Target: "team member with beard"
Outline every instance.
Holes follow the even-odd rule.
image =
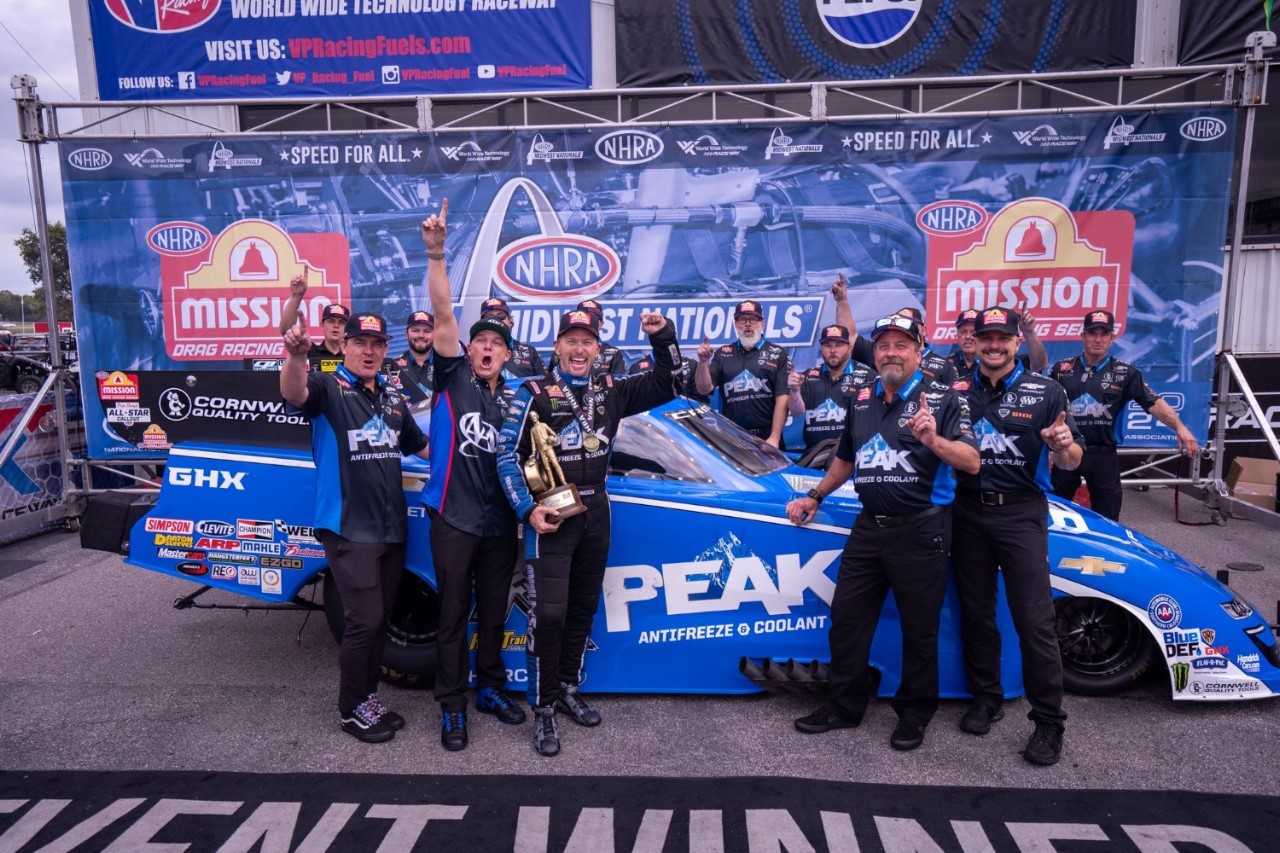
[[[516,520],[499,482],[495,456],[498,432],[514,391],[504,383],[502,371],[510,356],[510,334],[505,324],[495,319],[480,319],[471,326],[469,345],[463,351],[453,313],[444,250],[447,228],[448,200],[444,199],[439,213],[423,221],[422,233],[428,256],[428,292],[439,323],[434,334],[434,406],[430,439],[434,469],[422,499],[430,511],[430,539],[440,602],[437,670],[433,694],[442,708],[441,743],[446,750],[461,750],[468,745],[466,690],[471,672],[467,628],[474,595],[478,625],[476,635],[476,710],[495,715],[500,722],[513,725],[525,722],[526,714],[506,693],[506,671],[501,652],[508,597],[517,556]]]
[[[957,337],[957,350],[947,357],[955,369],[958,379],[971,377],[977,364],[976,343],[974,336],[974,327],[980,311],[974,309],[967,309],[957,316],[955,322]],[[1042,372],[1048,365],[1047,353],[1035,330],[1035,318],[1020,307],[1018,314],[1019,330],[1026,344],[1027,354],[1018,356],[1018,361],[1034,373]]]
[[[432,351],[435,321],[433,315],[427,311],[416,311],[411,313],[406,322],[406,334],[408,349],[392,362],[392,367],[397,375],[402,392],[409,398],[411,405],[416,406],[420,404],[430,405],[433,393],[432,386],[433,363],[429,357]]]
[[[698,350],[699,364],[694,378],[698,394],[709,395],[719,388],[723,415],[745,430],[779,449],[782,445],[782,432],[787,413],[789,358],[781,347],[763,340],[763,310],[759,302],[748,300],[737,304],[734,319],[738,342],[714,349],[706,338]]]
[[[542,376],[546,369],[539,353],[530,345],[511,337],[511,357],[504,369],[505,376],[511,379],[532,376]],[[510,331],[513,327],[514,323],[508,303],[500,297],[492,297],[482,302],[480,314],[481,319],[500,322]]]
[[[788,381],[788,405],[790,414],[794,417],[804,416],[803,440],[806,452],[823,440],[840,437],[844,430],[848,406],[858,388],[874,380],[876,376],[875,370],[851,359],[850,331],[840,324],[823,328],[820,339],[820,345],[823,363],[801,374],[791,370]]]
[[[650,372],[620,378],[592,371],[600,346],[598,317],[577,309],[562,316],[554,346],[559,366],[540,379],[527,379],[516,392],[499,436],[498,470],[508,499],[525,526],[526,579],[530,608],[528,659],[528,696],[535,713],[533,745],[539,755],[554,756],[561,750],[556,715],[557,706],[582,726],[599,726],[602,716],[577,693],[583,677],[586,646],[601,593],[610,536],[610,513],[605,486],[609,458],[621,419],[673,399],[673,375],[681,358],[673,326],[661,313],[640,314],[641,329],[649,335],[655,366]],[[533,452],[533,430],[554,433],[554,453],[567,483],[575,484],[586,511],[563,517],[531,496],[521,468]]]
[[[297,311],[298,322],[284,334],[286,357],[279,376],[282,397],[312,421],[312,446],[317,477],[314,526],[342,599],[344,626],[339,656],[340,682],[338,701],[342,730],[365,742],[389,741],[404,724],[403,717],[386,709],[376,696],[387,621],[404,567],[407,515],[401,476],[401,453],[427,457],[427,440],[408,411],[407,401],[379,372],[387,353],[389,337],[384,318],[373,314],[356,314],[347,321],[343,343],[343,362],[334,372],[308,371],[307,355],[311,348],[303,311]],[[305,278],[300,289],[305,296]]]
[[[887,592],[893,590],[901,621],[903,660],[901,685],[892,702],[899,719],[889,744],[897,750],[913,750],[923,742],[923,731],[938,708],[938,626],[947,583],[946,564],[951,535],[951,506],[955,485],[953,468],[976,474],[980,461],[964,404],[957,392],[926,377],[918,368],[923,338],[911,319],[895,315],[878,321],[871,334],[880,379],[857,390],[835,457],[819,485],[786,506],[789,519],[801,526],[815,518],[822,500],[852,477],[863,506],[844,547],[831,606],[829,697],[821,708],[794,722],[800,732],[815,734],[859,725],[872,698],[867,656]]]
[[[1003,572],[1007,601],[1020,642],[1025,689],[1035,730],[1022,754],[1031,764],[1048,765],[1059,761],[1064,729],[1062,670],[1048,566],[1047,499],[1049,466],[1073,470],[1081,460],[1081,437],[1070,418],[1066,393],[1056,381],[1027,371],[1017,359],[1019,323],[1016,313],[1003,307],[983,310],[974,324],[979,366],[969,380],[955,384],[966,396],[982,458],[980,471],[959,476],[951,557],[959,600],[966,675],[973,701],[959,723],[963,732],[982,736],[1003,716],[1003,690],[1000,683],[1001,638],[996,622],[997,572]]]

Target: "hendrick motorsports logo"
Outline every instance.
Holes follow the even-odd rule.
[[[260,166],[263,162],[261,157],[245,156],[236,156],[232,150],[228,148],[220,141],[215,144],[209,160],[209,171],[215,171],[220,168],[229,169],[239,167],[247,167]]]
[[[809,153],[820,153],[823,149],[823,144],[795,144],[792,139],[784,133],[780,127],[776,127],[772,133],[765,152],[765,159],[769,160],[775,154],[782,156],[790,156],[794,154]]]
[[[535,135],[529,146],[527,158],[527,163],[532,164],[540,161],[544,162],[560,160],[582,159],[585,153],[580,150],[557,150],[554,144],[548,141],[540,133]]]
[[[1042,124],[1029,131],[1012,131],[1013,135],[1019,144],[1026,146],[1044,149],[1073,147],[1085,141],[1087,137],[1083,135],[1068,135],[1060,134],[1052,125]]]
[[[1108,149],[1114,144],[1127,146],[1133,143],[1154,143],[1164,141],[1166,133],[1134,133],[1135,127],[1125,122],[1123,116],[1119,116],[1113,122],[1104,141],[1103,149]]]
[[[692,156],[720,157],[741,155],[748,150],[748,145],[726,145],[721,143],[713,136],[709,134],[704,134],[692,140],[680,140],[676,143],[684,154]]]
[[[180,169],[192,163],[191,159],[170,157],[155,148],[148,148],[141,152],[126,152],[124,156],[127,162],[136,168],[153,170]]]
[[[483,149],[474,141],[469,140],[455,146],[441,146],[439,150],[448,159],[457,162],[493,162],[505,160],[510,156],[510,151],[498,150],[491,151]]]
[[[826,29],[843,43],[859,48],[874,48],[889,44],[899,39],[909,30],[919,14],[924,0],[816,0],[816,10]]]

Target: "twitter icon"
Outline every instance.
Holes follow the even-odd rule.
[[[292,72],[288,71],[284,71],[282,72],[277,72],[276,75],[277,85],[282,86],[287,85],[290,81]]]

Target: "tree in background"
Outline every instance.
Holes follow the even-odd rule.
[[[63,223],[56,222],[49,225],[52,282],[54,290],[56,315],[59,321],[72,321],[71,295],[72,291],[68,257],[66,228]],[[34,285],[34,311],[32,311],[33,299],[27,298],[27,319],[31,321],[33,312],[38,320],[43,318],[45,301],[39,237],[31,228],[25,228],[14,242],[27,269],[29,278]],[[10,316],[6,310],[5,317]]]

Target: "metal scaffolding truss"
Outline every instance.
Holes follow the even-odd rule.
[[[298,99],[248,103],[232,100],[120,102],[41,102],[42,123],[38,140],[134,138],[149,136],[207,136],[234,133],[389,133],[506,130],[540,130],[632,126],[715,124],[741,125],[938,117],[956,118],[1253,105],[1262,103],[1266,93],[1250,79],[1258,69],[1246,62],[1223,65],[963,77],[942,77],[801,84],[648,88],[488,95],[442,95],[404,99]]]

